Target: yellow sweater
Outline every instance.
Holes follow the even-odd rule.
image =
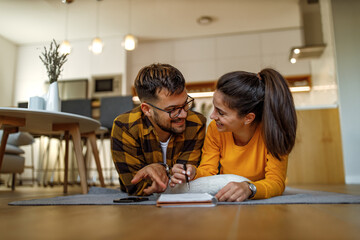
[[[254,135],[247,145],[243,146],[236,146],[231,132],[218,132],[215,121],[212,121],[208,128],[202,152],[202,158],[195,177],[196,178],[218,174],[219,161],[221,165],[220,174],[236,174],[250,179],[257,188],[257,193],[253,199],[262,199],[280,195],[284,192],[288,158],[287,155],[280,161],[268,153],[261,132],[261,127],[257,128]]]

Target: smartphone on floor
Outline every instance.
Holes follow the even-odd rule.
[[[125,197],[127,198],[114,199],[113,202],[116,203],[127,203],[140,202],[149,200],[149,198],[145,197]]]

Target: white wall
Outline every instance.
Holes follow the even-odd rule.
[[[296,30],[279,31],[256,33],[228,35],[215,37],[201,38],[195,38],[180,40],[159,41],[143,43],[133,52],[129,54],[130,79],[134,79],[139,69],[144,66],[156,62],[170,63],[177,67],[184,75],[187,81],[191,82],[198,81],[209,81],[218,79],[223,74],[227,72],[241,69],[254,72],[258,71],[262,68],[270,66],[275,67],[280,71],[287,75],[296,75],[310,72],[309,62],[302,62],[296,65],[290,64],[288,58],[290,48],[295,45],[301,45],[301,31]]]
[[[359,146],[360,142],[360,67],[360,49],[359,45],[360,41],[360,31],[359,27],[360,23],[360,1],[350,0],[332,0],[332,5],[334,28],[336,56],[337,71],[339,88],[340,114],[341,128],[346,178],[346,183],[360,183],[360,150]]]
[[[122,74],[124,79],[126,79],[126,53],[121,44],[122,38],[103,38],[105,45],[102,54],[98,55],[94,55],[87,49],[91,41],[77,41],[71,42],[72,48],[72,53],[68,56],[68,60],[63,66],[63,72],[61,75],[60,80],[79,79],[90,79],[92,75]],[[24,45],[19,47],[18,52],[16,74],[16,80],[13,103],[16,105],[17,102],[28,101],[29,97],[34,96],[40,96],[45,94],[45,83],[48,79],[45,67],[39,58],[44,46],[49,47],[50,42],[46,42],[35,45]]]
[[[299,46],[303,45],[302,29],[291,29],[289,30],[283,30],[231,35],[203,38],[149,42],[140,44],[138,49],[129,54],[128,63],[128,85],[132,85],[137,73],[141,67],[155,62],[168,63],[173,65],[181,71],[188,82],[209,81],[215,81],[222,75],[228,72],[238,70],[243,70],[253,72],[257,72],[266,67],[271,67],[276,69],[285,76],[289,76],[311,74],[314,88],[310,93],[294,93],[295,103],[297,107],[319,107],[337,104],[337,91],[335,75],[333,51],[331,47],[326,48],[325,52],[321,58],[313,60],[300,60],[295,64],[291,64],[288,60],[290,49],[295,46]]]
[[[13,98],[13,92],[15,80],[16,57],[17,51],[17,47],[16,45],[0,36],[0,93],[0,107],[7,107],[12,106]]]

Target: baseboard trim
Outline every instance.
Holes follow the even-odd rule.
[[[360,184],[360,176],[356,175],[358,176],[346,176],[345,179],[346,184]]]

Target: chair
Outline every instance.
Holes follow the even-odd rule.
[[[9,134],[6,144],[5,148],[5,152],[1,166],[0,173],[12,174],[12,183],[11,187],[14,191],[16,182],[16,173],[23,173],[25,166],[25,159],[22,155],[25,151],[18,147],[31,144],[35,141],[31,134],[23,132],[16,132],[18,133]],[[4,130],[0,130],[0,139],[2,139],[3,131]]]
[[[63,112],[81,115],[87,117],[91,118],[92,116],[92,111],[91,100],[89,99],[76,99],[72,100],[63,100],[61,103],[61,111]],[[87,152],[86,150],[86,156],[87,154],[88,150]],[[58,158],[59,160],[59,155]]]
[[[61,111],[63,112],[81,115],[83,116],[90,117],[92,116],[91,100],[87,99],[75,99],[73,100],[62,100],[61,103]],[[43,180],[42,180],[45,187],[47,184],[47,176],[49,163],[50,149],[50,141],[48,141],[45,152],[43,153],[39,164],[40,166],[44,165],[42,161],[45,160],[45,169],[43,169],[43,177],[42,175]],[[54,166],[52,170],[50,170],[52,175],[51,176],[50,185],[52,185],[54,180],[54,176],[56,169],[56,164],[60,170],[60,152],[62,152],[62,147],[61,143],[64,137],[63,135],[60,136],[50,136],[50,138],[54,138],[60,140],[58,155],[54,164]],[[65,170],[65,177],[64,181],[66,182],[67,180],[67,170]]]
[[[109,129],[110,133],[111,131],[114,119],[119,115],[128,111],[132,110],[134,107],[132,96],[117,96],[115,97],[104,97],[99,100],[101,100],[100,111],[100,119],[101,125]]]
[[[63,100],[61,103],[61,111],[64,112],[76,114],[81,115],[92,118],[92,111],[91,100],[89,99],[77,99],[75,100]]]
[[[132,98],[132,96],[117,96],[115,97],[104,97],[100,99],[100,122],[102,126],[109,130],[108,132],[102,136],[102,144],[104,144],[103,139],[105,138],[109,139],[114,119],[119,115],[133,109],[134,105]],[[108,162],[105,153],[104,156],[105,163],[109,163],[109,166],[105,166],[105,168],[109,173],[110,185],[113,185],[113,179],[112,172],[115,171],[114,164],[112,163],[111,156]],[[104,145],[103,146],[104,149]]]
[[[28,102],[18,102],[18,107],[21,108],[28,108]]]
[[[31,180],[32,184],[34,184],[35,178],[35,172],[34,155],[34,144],[31,144],[31,164],[29,165],[25,165],[24,169],[30,169],[31,171]],[[28,103],[27,101],[25,102],[18,102],[17,107],[20,108],[28,108]],[[22,180],[27,180],[21,176],[20,181],[21,184],[24,181]],[[34,138],[36,138],[40,136],[35,136],[33,135]]]
[[[61,111],[64,112],[76,114],[91,118],[92,118],[92,103],[90,99],[76,99],[72,100],[63,100],[61,104]],[[87,147],[86,149],[85,158],[84,156],[85,161],[88,160],[87,156],[89,156],[88,151],[89,148],[88,143],[85,138],[85,143]],[[88,172],[89,168],[87,168]],[[89,163],[89,161],[86,162]]]
[[[61,103],[61,111],[63,112],[81,115],[87,117],[92,117],[92,103],[90,99],[77,99],[73,100],[63,100]],[[64,192],[67,192],[68,167],[68,156],[67,158],[68,153],[65,151],[64,156],[65,154],[65,163],[64,188]],[[96,164],[100,182],[102,187],[105,187],[100,163],[99,159],[95,159]],[[53,179],[54,173],[57,164],[60,168],[60,152],[62,152],[61,147],[61,143],[59,146],[58,156],[52,171],[52,175],[51,179]],[[91,143],[91,141],[87,141],[89,136],[88,135],[84,135],[85,144],[87,145],[85,156],[91,156],[88,153],[89,148],[88,143]],[[66,145],[66,149],[68,149],[68,142],[69,138],[65,135],[66,136],[57,136],[61,140],[65,140]],[[95,141],[92,143],[96,145]],[[44,181],[46,177],[44,174]],[[45,173],[48,171],[45,169]],[[87,159],[86,157],[83,159]]]

